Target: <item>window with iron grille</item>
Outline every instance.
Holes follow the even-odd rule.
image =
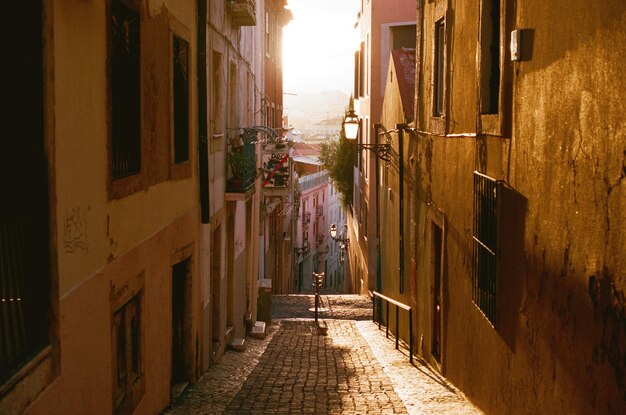
[[[122,1],[114,0],[111,7],[111,67],[110,71],[111,95],[111,113],[112,143],[111,147],[112,178],[119,178],[139,173],[141,160],[140,121],[140,16],[138,12],[125,5]]]
[[[497,219],[497,181],[478,172],[474,172],[474,225],[473,248],[473,274],[472,283],[473,293],[472,297],[474,302],[490,322],[495,326],[497,313],[496,307],[497,291]]]
[[[435,27],[434,74],[433,103],[433,116],[440,116],[444,115],[444,90],[445,74],[445,23],[444,18],[436,22]]]
[[[189,71],[189,46],[187,42],[177,36],[173,36],[173,99],[174,121],[174,163],[181,163],[189,160],[189,81],[188,77]]]

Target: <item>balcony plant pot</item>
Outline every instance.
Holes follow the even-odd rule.
[[[243,190],[250,175],[252,164],[251,160],[248,159],[244,153],[243,146],[232,146],[228,156],[228,162],[230,167],[231,175],[228,181],[228,188],[235,190]]]
[[[244,183],[242,179],[236,178],[229,178],[227,182],[227,189],[233,191],[243,191],[244,189]]]

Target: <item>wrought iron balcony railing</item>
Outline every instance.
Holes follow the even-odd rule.
[[[255,178],[255,168],[256,160],[255,156],[254,133],[248,134],[242,134],[242,143],[229,146],[228,156],[229,174],[226,187],[226,191],[230,193],[244,193],[253,185]]]
[[[230,13],[232,17],[233,24],[236,26],[256,26],[256,4],[255,0],[226,0],[227,6]]]

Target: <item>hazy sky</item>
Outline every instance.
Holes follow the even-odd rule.
[[[289,93],[331,91],[338,90],[349,94],[353,88],[353,69],[357,38],[354,28],[357,16],[358,0],[288,0],[288,6],[292,11],[294,18],[283,30],[283,72],[284,92]]]

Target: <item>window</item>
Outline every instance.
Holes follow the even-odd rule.
[[[434,75],[433,96],[433,116],[444,116],[444,106],[445,58],[445,22],[442,18],[435,25]]]
[[[364,117],[359,119],[359,124],[358,137],[359,143],[363,143],[363,144],[367,143],[365,135],[366,128],[365,121],[366,121]],[[366,174],[366,159],[368,155],[368,150],[362,150],[357,152],[360,157],[359,165],[359,169],[362,174]]]
[[[269,12],[266,11],[265,14],[265,49],[266,55],[269,54]]]
[[[275,16],[272,14],[270,17],[270,31],[269,35],[270,39],[270,44],[269,48],[270,52],[270,55],[273,61],[277,56],[277,50],[276,33],[276,29]]]
[[[364,138],[363,142],[368,144],[372,143],[370,136],[370,121],[369,117],[365,117],[364,123],[363,124]],[[369,179],[370,159],[371,159],[369,151],[363,151],[365,168],[364,166],[364,177],[367,181]],[[377,136],[376,139],[377,141]]]
[[[246,125],[252,125],[252,115],[254,111],[254,98],[251,85],[252,85],[251,72],[248,70],[246,73],[246,82],[245,99],[246,111],[245,115]]]
[[[365,73],[366,68],[365,49],[365,43],[361,41],[360,45],[359,62],[359,92],[358,97],[365,97],[365,86],[366,80],[365,76],[366,72]]]
[[[266,109],[266,126],[271,127],[271,115],[270,106],[271,105],[267,104]]]
[[[365,61],[364,70],[365,96],[369,96],[370,78],[369,80],[370,74],[370,58],[369,53],[370,49],[369,36],[369,32],[366,36],[365,49]]]
[[[480,47],[481,58],[480,65],[480,101],[482,114],[497,114],[499,110],[500,74],[501,47],[500,42],[500,20],[501,0],[483,0],[481,8],[481,24]]]
[[[238,85],[238,81],[237,77],[238,73],[237,65],[231,62],[229,66],[229,77],[228,104],[228,129],[235,129],[238,127],[237,116],[237,103]]]
[[[395,26],[390,28],[392,37],[392,49],[394,50],[404,48],[416,48],[416,25],[412,25],[405,25]]]
[[[189,46],[187,42],[176,36],[173,36],[173,99],[174,121],[174,163],[181,163],[189,161]]]
[[[496,270],[497,248],[497,181],[478,172],[474,172],[474,226],[473,247],[473,274],[472,279],[473,301],[483,313],[488,320],[495,326],[496,322],[496,312],[497,274]]]
[[[364,237],[367,238],[368,236],[368,202],[364,200],[363,207],[363,229]]]
[[[113,401],[115,413],[120,414],[132,413],[144,392],[141,334],[141,292],[137,292],[129,301],[125,303],[114,312],[112,334],[113,338],[114,384],[114,394]]]
[[[140,111],[140,16],[138,12],[130,8],[119,0],[113,0],[111,8],[111,65],[110,72],[111,94],[111,163],[112,177],[116,179],[139,173],[141,166]]]
[[[222,87],[223,78],[222,75],[222,54],[216,51],[213,51],[212,56],[212,89],[211,110],[212,132],[214,138],[222,138],[221,134],[223,134],[223,125],[222,94],[223,96]]]
[[[355,97],[359,97],[360,85],[360,50],[356,50],[358,51],[355,51],[354,60],[354,87],[353,96]]]
[[[51,379],[51,369],[40,370],[44,365],[28,370],[24,377],[16,380],[20,386],[11,386],[9,380],[50,343],[50,332],[55,337],[58,320],[52,313],[51,292],[56,284],[53,273],[50,269],[50,234],[47,166],[45,154],[44,89],[43,34],[43,1],[11,2],[10,13],[20,17],[18,23],[26,35],[16,37],[12,40],[11,55],[14,62],[28,62],[28,64],[7,65],[8,77],[12,80],[3,84],[3,98],[12,105],[5,107],[4,125],[11,131],[20,131],[18,136],[3,140],[0,155],[0,182],[5,193],[0,209],[0,401],[6,394],[13,395],[11,404],[15,412],[21,412],[29,402],[35,399],[48,380],[41,382],[44,378]]]

